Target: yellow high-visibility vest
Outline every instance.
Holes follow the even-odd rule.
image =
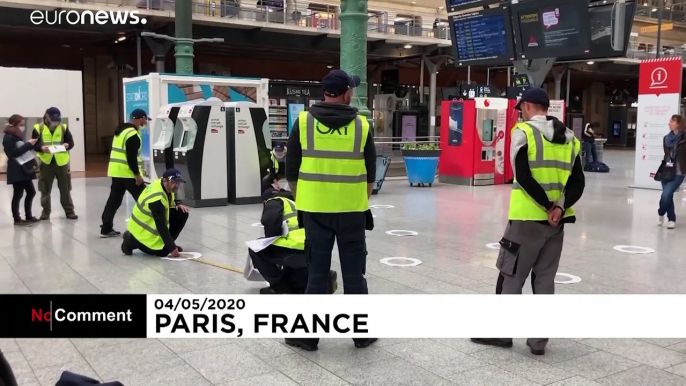
[[[160,250],[164,248],[164,242],[158,231],[152,214],[149,207],[151,203],[161,201],[166,209],[167,228],[169,225],[169,211],[170,205],[167,193],[162,186],[162,179],[160,178],[149,184],[141,194],[133,209],[131,217],[128,223],[128,230],[140,243],[153,250]],[[171,193],[171,202],[175,200],[174,193]]]
[[[64,142],[64,134],[67,130],[67,124],[59,124],[52,133],[46,124],[37,124],[34,125],[34,129],[39,135],[44,146],[62,145]],[[52,154],[54,153],[47,153],[37,152],[37,155],[41,162],[46,164],[50,164],[54,157],[58,166],[63,166],[68,164],[70,159],[69,151]]]
[[[297,216],[296,206],[294,202],[284,197],[275,197],[268,200],[268,201],[275,200],[282,200],[284,209],[283,212],[283,218],[287,223],[290,232],[285,236],[282,236],[275,240],[272,245],[303,251],[305,247],[305,230],[299,227]]]
[[[277,175],[279,171],[279,164],[278,160],[272,151],[271,155],[271,159],[274,166],[274,174]]]
[[[140,143],[137,155],[138,172],[141,174],[143,164],[141,156],[142,148],[142,141],[139,131],[132,127],[124,129],[119,135],[114,136],[112,146],[108,168],[108,177],[130,178],[134,178],[135,174],[131,170],[128,165],[126,150],[126,141],[133,136],[138,136]]]
[[[512,130],[520,129],[526,134],[529,166],[533,177],[545,191],[550,201],[557,202],[562,196],[580,149],[580,142],[575,137],[573,141],[563,144],[558,144],[548,141],[540,132],[524,122],[516,123]],[[520,187],[515,176],[510,199],[509,220],[544,221],[548,220],[547,210],[541,206]],[[574,209],[568,208],[562,216],[566,218],[574,215]]]
[[[322,213],[362,212],[368,210],[367,175],[364,156],[364,150],[369,132],[369,122],[359,115],[346,126],[336,129],[329,128],[320,123],[308,112],[300,112],[299,119],[300,141],[302,149],[302,158],[297,185],[296,206],[299,211]]]

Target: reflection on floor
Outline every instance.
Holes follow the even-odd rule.
[[[479,347],[466,340],[382,340],[366,350],[356,350],[348,340],[323,340],[317,353],[295,351],[276,340],[0,340],[0,347],[16,371],[21,386],[53,385],[62,368],[107,380],[120,380],[127,386],[146,385],[564,385],[686,385],[686,339],[647,340],[631,339],[552,340],[545,357],[532,357],[521,340],[510,350]],[[455,294],[494,293],[496,252],[485,245],[499,240],[506,220],[509,187],[461,187],[438,184],[431,188],[410,188],[406,181],[388,181],[372,204],[394,204],[394,209],[376,209],[376,229],[368,234],[368,277],[371,293],[443,293]],[[174,262],[135,255],[127,258],[119,252],[119,240],[98,238],[101,211],[108,194],[109,181],[104,178],[74,180],[74,198],[80,218],[77,222],[66,221],[58,210],[53,211],[53,221],[28,228],[14,229],[9,211],[10,188],[1,187],[0,293],[256,293],[259,285],[245,282],[241,275],[193,262]],[[568,227],[560,272],[582,277],[582,283],[558,286],[558,293],[585,294],[686,293],[684,246],[681,227],[671,231],[656,226],[657,191],[627,189],[633,177],[633,153],[608,151],[604,161],[613,168],[611,174],[588,174],[586,194],[577,208],[579,223]],[[201,251],[208,260],[242,268],[247,254],[243,242],[258,236],[261,230],[250,225],[259,221],[260,206],[194,210],[187,229],[179,241],[188,251]],[[410,268],[389,267],[378,262],[385,257],[421,258],[423,264]],[[655,248],[655,254],[634,255],[617,252],[611,247],[622,244]],[[395,237],[384,234],[393,228],[420,232],[417,237]],[[676,212],[686,214],[686,197],[678,194]],[[123,210],[118,214],[117,223],[123,228]],[[59,209],[56,192],[52,204]]]

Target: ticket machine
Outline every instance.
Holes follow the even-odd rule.
[[[197,103],[184,104],[180,106],[174,131],[173,143],[174,165],[182,174],[186,181],[182,198],[184,203],[193,207],[200,207],[223,206],[228,205],[227,186],[227,139],[226,108],[223,102],[217,98],[209,98],[208,100]]]
[[[157,176],[161,176],[165,170],[174,168],[173,138],[174,138],[175,125],[181,104],[172,104],[162,106],[154,123],[152,135],[157,136],[153,145],[153,165]],[[176,135],[180,135],[183,128],[180,124],[178,126],[180,132]]]
[[[471,100],[455,101],[444,101],[442,105],[441,140],[441,147],[442,151],[439,164],[439,182],[476,186],[500,184],[505,183],[506,155],[506,136],[508,116],[508,99],[491,97]]]
[[[252,204],[261,202],[261,190],[262,176],[266,173],[269,163],[270,151],[266,144],[271,142],[271,138],[265,138],[265,133],[271,133],[268,129],[269,122],[266,110],[260,105],[250,102],[229,102],[224,104],[226,108],[227,136],[226,144],[228,163],[228,201],[232,204]]]

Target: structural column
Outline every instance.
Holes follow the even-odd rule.
[[[176,36],[175,47],[176,69],[176,73],[181,74],[193,74],[193,62],[194,56],[193,52],[192,29],[192,0],[175,0],[175,32]]]
[[[368,0],[341,0],[341,12],[340,16],[341,24],[341,44],[340,50],[341,62],[341,69],[352,75],[356,75],[360,77],[361,81],[360,86],[356,88],[353,99],[351,104],[358,109],[360,114],[365,116],[371,122],[371,112],[368,108],[367,59],[367,26],[368,14],[367,10]]]

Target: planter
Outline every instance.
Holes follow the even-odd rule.
[[[411,186],[415,184],[419,186],[427,185],[431,187],[435,179],[436,172],[441,151],[440,149],[434,150],[413,150],[403,149],[402,154],[404,158],[408,179]]]

